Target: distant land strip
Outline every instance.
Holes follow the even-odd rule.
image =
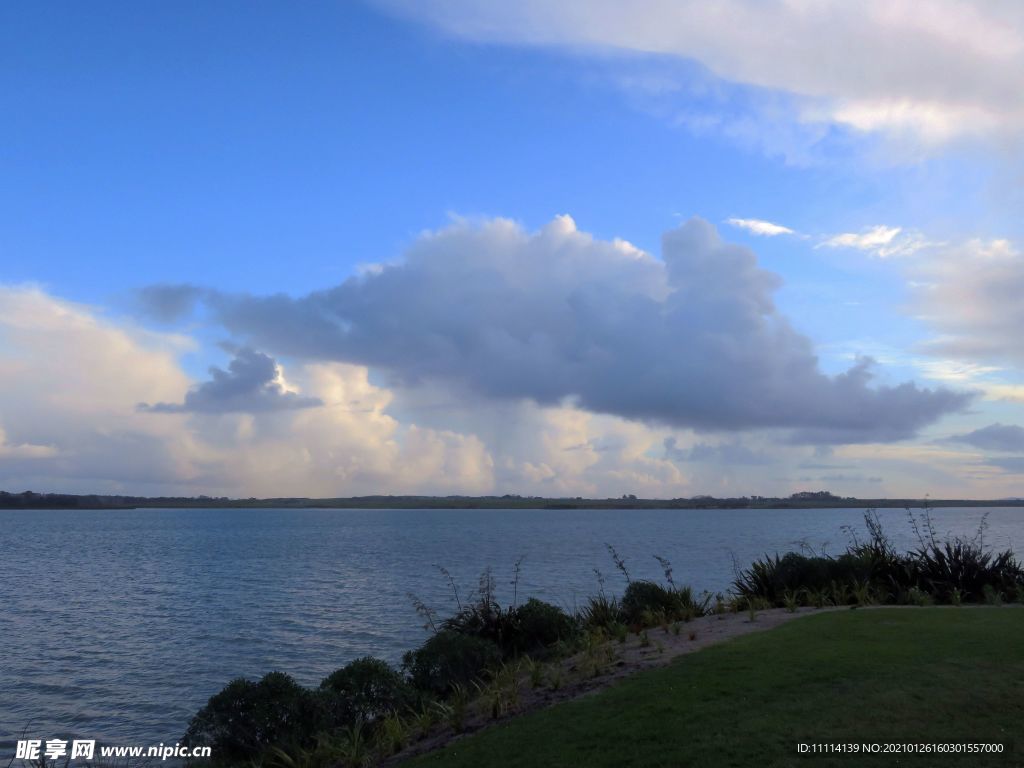
[[[669,499],[643,499],[629,493],[617,498],[545,497],[509,494],[498,496],[443,496],[381,495],[329,498],[236,498],[203,496],[187,497],[150,497],[119,495],[84,495],[26,492],[15,493],[0,491],[0,509],[130,509],[153,508],[292,508],[385,509],[545,509],[560,510],[585,509],[773,509],[812,508],[895,508],[1024,506],[1024,498],[974,500],[964,499],[862,499],[836,496],[827,491],[800,492],[787,497],[748,496],[732,498],[705,496]]]

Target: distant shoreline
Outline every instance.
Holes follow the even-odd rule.
[[[597,499],[508,496],[366,496],[322,499],[302,498],[233,499],[222,497],[156,497],[56,494],[30,492],[16,493],[0,492],[0,509],[71,509],[94,510],[165,508],[284,509],[508,509],[588,510],[676,509],[681,510],[708,509],[757,509],[772,510],[791,509],[1003,507],[1024,507],[1024,498],[974,500],[964,499],[872,499],[842,498],[823,492],[798,494],[785,498],[755,496],[732,498],[699,497],[672,499],[643,499],[631,497]]]

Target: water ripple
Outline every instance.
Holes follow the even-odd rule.
[[[764,553],[790,549],[798,538],[839,551],[845,543],[840,526],[860,523],[860,510],[610,511],[170,510],[129,511],[0,511],[0,548],[7,554],[0,568],[0,745],[7,746],[29,726],[36,737],[95,738],[102,743],[172,743],[181,736],[192,713],[234,676],[257,677],[273,669],[284,670],[310,686],[355,657],[371,653],[395,662],[425,635],[406,595],[411,591],[444,614],[454,607],[449,587],[434,565],[448,567],[466,595],[474,589],[481,569],[492,565],[503,600],[509,598],[512,563],[525,554],[518,595],[534,595],[570,608],[596,590],[593,567],[605,570],[610,589],[617,583],[604,544],[614,543],[637,577],[660,578],[655,553],[673,560],[676,580],[714,591],[726,588],[732,577],[732,556],[743,564]],[[933,514],[938,532],[973,533],[984,511],[990,512],[987,540],[1002,548],[1024,539],[1024,517],[1018,509],[938,510]],[[912,544],[902,510],[882,510],[881,518],[900,546]]]

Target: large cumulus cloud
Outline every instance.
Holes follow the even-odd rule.
[[[792,327],[772,302],[780,278],[761,268],[750,249],[723,242],[710,224],[697,218],[664,235],[662,261],[620,241],[603,242],[577,230],[571,218],[562,216],[532,235],[506,219],[457,225],[419,238],[400,261],[355,276],[336,287],[301,297],[236,295],[207,290],[203,299],[221,324],[249,344],[273,353],[323,361],[346,361],[386,371],[402,386],[431,381],[494,399],[527,399],[546,406],[571,401],[579,408],[645,422],[707,430],[788,429],[792,440],[815,443],[892,441],[907,438],[946,413],[963,409],[970,396],[943,389],[923,389],[911,383],[873,386],[872,361],[863,360],[835,378],[821,373],[810,341]],[[147,293],[159,300],[159,289]]]

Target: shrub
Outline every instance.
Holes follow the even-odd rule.
[[[876,513],[869,510],[864,516],[868,537],[866,541],[860,541],[852,530],[848,531],[853,539],[847,550],[847,556],[858,562],[858,575],[860,583],[871,585],[883,602],[891,602],[915,580],[912,565],[906,556],[897,553],[882,528]]]
[[[674,606],[674,601],[670,592],[659,584],[651,581],[632,581],[628,585],[622,599],[622,607],[628,623],[634,624],[641,623],[645,613],[649,615],[670,613]]]
[[[580,620],[587,629],[601,629],[612,631],[616,626],[625,624],[625,616],[621,606],[615,598],[609,598],[603,594],[589,598],[587,605],[580,612]]]
[[[441,623],[441,629],[464,635],[489,640],[500,648],[505,656],[515,655],[520,639],[519,624],[515,609],[503,609],[494,597],[494,579],[490,569],[485,569],[480,577],[477,595],[473,603],[465,605],[460,604],[459,612]],[[452,586],[457,599],[458,592]]]
[[[560,608],[551,604],[531,597],[526,603],[513,610],[513,620],[510,624],[511,634],[506,639],[506,652],[511,651],[515,653],[533,653],[561,642],[572,640],[578,633],[578,623]]]
[[[501,661],[501,651],[495,643],[487,639],[446,629],[434,634],[418,649],[406,653],[403,659],[403,667],[413,686],[420,691],[443,697],[449,696],[457,686],[466,687],[484,671],[495,667]]]
[[[504,645],[505,638],[515,633],[513,625],[514,617],[512,611],[506,611],[495,602],[481,602],[463,607],[457,614],[441,622],[441,629],[464,635],[487,639],[498,645]]]
[[[372,657],[364,657],[351,662],[332,673],[321,682],[320,688],[325,694],[333,725],[352,725],[358,721],[373,723],[389,715],[401,712],[414,706],[416,702],[415,692],[399,673],[383,661]]]
[[[871,564],[860,556],[848,552],[836,558],[806,555],[790,552],[781,557],[766,557],[753,563],[749,569],[741,572],[734,583],[734,589],[742,599],[762,598],[771,606],[791,607],[795,596],[803,594],[812,602],[831,602],[837,605],[849,604],[854,598],[854,587],[870,584]],[[820,600],[813,599],[819,595],[824,597]]]
[[[558,607],[531,597],[525,604],[516,608],[502,608],[493,597],[493,584],[488,571],[481,578],[481,587],[477,601],[463,607],[453,616],[440,623],[443,630],[491,641],[501,650],[503,657],[508,658],[537,651],[574,637],[578,626],[575,620]]]
[[[705,614],[707,607],[707,598],[701,601],[695,600],[690,587],[668,588],[651,581],[631,581],[627,587],[622,599],[622,609],[626,623],[634,625],[648,625],[669,621],[686,620]]]
[[[949,602],[953,602],[952,593],[958,589],[962,599],[975,602],[987,602],[987,588],[999,592],[1012,592],[1022,576],[1021,568],[1010,551],[994,553],[985,550],[978,541],[954,539],[940,543],[932,542],[911,554],[916,562],[916,574],[921,585],[938,599]]]
[[[256,683],[242,678],[234,680],[218,693],[193,717],[184,738],[186,743],[210,746],[217,761],[226,763],[255,759],[271,746],[286,746],[305,747],[312,744],[316,734],[328,726],[328,715],[321,697],[299,685],[289,676],[280,672],[271,672]]]
[[[732,588],[743,602],[755,596],[760,596],[777,605],[785,603],[785,595],[807,587],[803,584],[787,583],[782,565],[782,558],[777,554],[773,557],[766,555],[764,559],[756,560],[745,570],[738,572]],[[790,552],[787,557],[803,557]]]
[[[762,598],[777,606],[786,605],[793,595],[805,595],[808,602],[819,607],[830,601],[835,604],[910,603],[940,602],[958,604],[962,602],[985,602],[987,592],[1017,595],[1024,581],[1024,571],[1011,551],[994,552],[983,546],[984,521],[973,539],[938,540],[927,512],[919,520],[911,515],[910,523],[920,543],[916,549],[902,554],[896,553],[883,532],[876,516],[869,512],[864,516],[869,539],[862,543],[851,530],[853,540],[845,553],[837,557],[810,557],[792,552],[783,556],[765,557],[737,575],[733,588],[742,601]]]
[[[1002,596],[999,591],[989,584],[986,584],[983,591],[984,602],[989,605],[993,605],[997,606],[1002,605]]]
[[[788,589],[783,596],[783,602],[784,606],[788,612],[792,613],[796,611],[799,605],[799,600],[798,596]]]
[[[910,588],[906,594],[906,602],[911,605],[922,607],[933,605],[934,601],[931,595],[915,586]]]

